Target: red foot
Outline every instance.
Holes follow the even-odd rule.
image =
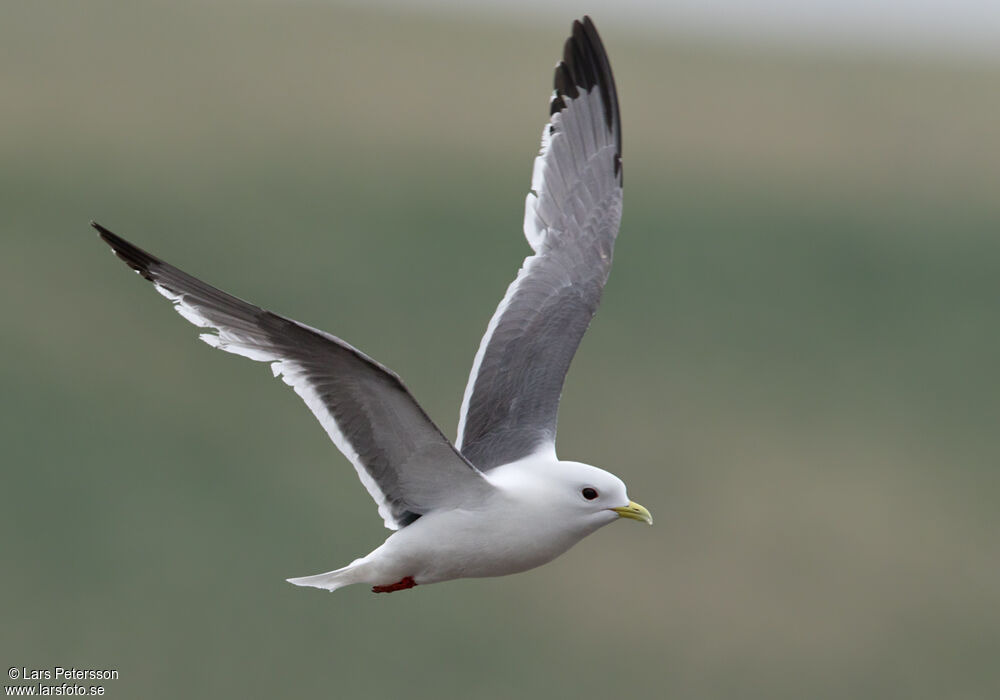
[[[377,593],[388,593],[411,588],[417,585],[412,576],[407,576],[395,583],[387,585],[377,585],[372,587],[372,592]]]

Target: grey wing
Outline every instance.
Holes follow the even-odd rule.
[[[575,23],[555,73],[555,89],[550,105],[551,117],[543,132],[541,151],[534,164],[531,190],[526,199],[524,233],[535,254],[529,256],[492,317],[477,353],[463,399],[456,445],[468,460],[484,471],[540,451],[554,451],[559,400],[566,372],[580,342],[595,313],[611,267],[613,248],[620,222],[622,199],[621,132],[617,93],[605,49],[589,17]]]
[[[160,260],[94,223],[100,234],[119,258],[156,286],[157,291],[172,301],[180,314],[197,326],[214,329],[215,333],[203,333],[200,338],[214,347],[257,360],[271,362],[274,374],[290,385],[309,407],[338,448],[353,463],[363,483],[375,501],[388,529],[403,527],[428,511],[482,501],[494,488],[457,451],[416,402],[397,375],[338,338],[250,304],[217,289]]]

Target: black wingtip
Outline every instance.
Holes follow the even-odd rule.
[[[114,249],[118,243],[127,243],[108,229],[93,219],[90,223],[91,227],[97,230],[101,238]]]
[[[151,271],[152,267],[162,262],[158,258],[125,240],[95,221],[91,221],[90,225],[99,232],[100,237],[110,246],[115,255],[149,281],[154,281]]]
[[[565,42],[562,60],[557,64],[554,75],[554,92],[550,105],[550,114],[554,114],[566,108],[566,99],[578,98],[580,90],[589,91],[595,87],[601,91],[606,127],[616,135],[617,151],[616,168],[620,177],[621,138],[620,115],[614,78],[604,45],[590,16],[585,14],[582,19],[573,21],[571,35]]]
[[[570,35],[565,41],[562,60],[556,65],[554,81],[556,96],[564,95],[572,98],[577,96],[580,89],[588,91],[596,86],[600,86],[605,97],[606,117],[610,128],[616,115],[610,109],[613,105],[614,82],[605,48],[593,22],[586,14],[581,20],[574,20]]]

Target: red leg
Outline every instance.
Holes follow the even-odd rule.
[[[387,585],[377,585],[372,587],[372,591],[375,593],[388,593],[411,588],[417,585],[412,576],[407,576],[395,583]]]

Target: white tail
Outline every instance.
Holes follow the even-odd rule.
[[[356,565],[360,563],[360,559],[343,568],[328,572],[311,576],[286,579],[291,583],[300,586],[309,586],[327,590],[331,592],[348,585],[362,581],[363,577],[359,575]]]

